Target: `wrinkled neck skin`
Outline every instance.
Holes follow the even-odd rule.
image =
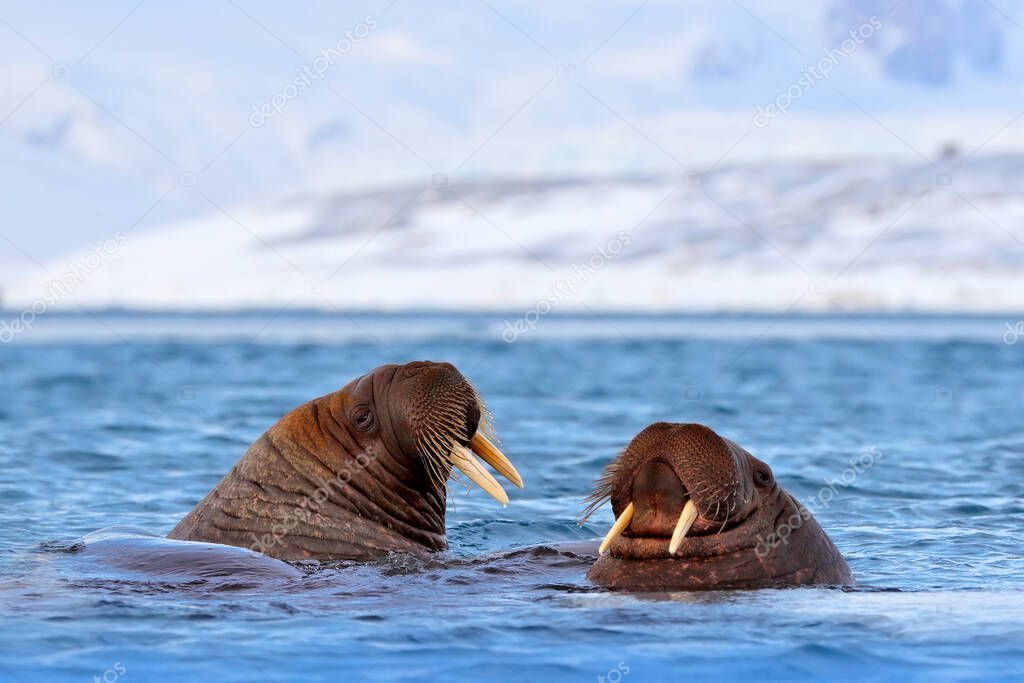
[[[445,549],[445,487],[430,485],[414,444],[402,432],[387,406],[394,373],[383,372],[363,377],[342,390],[313,400],[290,412],[259,438],[225,477],[172,531],[169,538],[206,541],[246,547],[282,560],[371,560],[392,551],[422,553]],[[352,426],[353,401],[348,390],[358,382],[373,382],[373,402],[379,425],[367,434]]]
[[[654,591],[763,588],[802,585],[846,585],[854,581],[842,556],[810,513],[775,482],[758,494],[752,510],[743,520],[733,521],[718,534],[713,530],[684,538],[676,556],[669,555],[664,538],[647,538],[623,536],[613,543],[608,554],[599,558],[588,573],[588,579],[607,588],[636,591]]]

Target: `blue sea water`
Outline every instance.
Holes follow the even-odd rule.
[[[1024,339],[1008,333],[1015,319],[923,317],[551,317],[509,344],[502,316],[266,314],[218,315],[104,313],[45,317],[0,351],[0,579],[0,681],[216,681],[579,680],[584,681],[701,680],[1000,681],[1024,678]],[[212,487],[257,436],[289,409],[381,364],[418,359],[451,360],[475,383],[493,411],[505,450],[527,480],[505,509],[477,490],[452,487],[448,516],[450,551],[427,561],[399,557],[275,580],[156,576],[114,568],[73,549],[75,540],[105,527],[126,526],[163,535]],[[589,559],[548,547],[601,536],[612,521],[607,506],[580,528],[574,522],[600,469],[645,425],[662,419],[704,422],[769,462],[783,486],[807,503],[845,556],[861,585],[854,590],[802,589],[634,595],[602,591],[584,579]],[[864,453],[874,453],[869,467],[851,467]]]

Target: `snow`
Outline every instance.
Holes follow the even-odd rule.
[[[22,3],[5,14],[0,56],[3,62],[0,184],[5,188],[3,233],[17,248],[0,239],[0,269],[25,267],[24,250],[40,261],[61,255],[58,250],[93,243],[115,228],[130,225],[162,196],[144,227],[192,218],[211,207],[203,198],[177,187],[181,173],[196,174],[205,194],[227,208],[304,192],[363,191],[390,185],[427,182],[434,173],[448,173],[453,183],[497,177],[608,176],[680,172],[678,167],[777,160],[831,159],[870,155],[919,161],[948,145],[1003,153],[1024,151],[1021,80],[1024,70],[1024,15],[1021,3],[944,0],[781,2],[774,0],[659,2],[480,3],[318,3],[316,21],[305,20],[284,4],[264,3],[258,10],[193,0],[183,4],[145,3],[133,9],[82,4],[55,13],[40,3]],[[369,11],[380,26],[273,116],[257,126],[252,109],[274,100],[317,55],[363,22]],[[883,26],[836,64],[827,77],[807,81],[807,70],[875,16]],[[756,113],[797,88],[800,93],[783,114],[760,127]]]
[[[829,163],[803,162],[727,165],[699,179],[689,176],[493,180],[433,186],[397,186],[368,192],[312,194],[264,206],[225,207],[201,218],[125,233],[127,242],[75,284],[73,295],[61,297],[51,308],[223,309],[292,307],[331,310],[386,310],[558,311],[872,311],[1015,312],[1024,310],[1023,156],[997,156],[929,165],[862,160]],[[38,301],[46,287],[88,256],[87,250],[50,263],[42,270],[4,283],[4,308],[18,310]]]

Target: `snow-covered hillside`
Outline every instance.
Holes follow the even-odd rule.
[[[716,169],[707,175],[519,180],[403,186],[367,193],[305,196],[269,206],[227,207],[198,220],[124,233],[123,245],[111,242],[94,268],[82,268],[90,251],[51,263],[47,272],[4,284],[5,308],[28,307],[70,272],[73,296],[58,297],[57,306],[164,308],[311,307],[329,309],[375,309],[558,310],[871,310],[1018,311],[1024,308],[1024,157],[1006,156],[914,165],[862,161],[828,164],[743,165]]]
[[[0,187],[4,188],[0,270],[30,266],[22,251],[44,261],[133,223],[150,207],[145,227],[193,217],[211,208],[202,197],[175,189],[183,175],[198,176],[203,190],[223,206],[253,204],[254,198],[279,199],[302,191],[356,191],[426,181],[433,173],[447,173],[454,183],[497,177],[615,176],[679,172],[679,164],[710,165],[725,154],[729,163],[878,156],[914,161],[933,156],[946,144],[998,154],[1023,151],[1024,4],[1019,0],[772,0],[653,2],[630,0],[458,0],[454,2],[244,3],[185,0],[174,4],[151,2],[68,3],[59,13],[40,3],[10,3],[3,7],[0,48]],[[428,192],[423,205],[440,200]]]

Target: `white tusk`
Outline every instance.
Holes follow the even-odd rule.
[[[523,488],[523,481],[517,470],[499,448],[492,443],[489,439],[478,431],[470,442],[470,449],[508,480],[519,488]]]
[[[467,449],[461,445],[455,444],[449,457],[454,467],[455,467],[472,481],[479,486],[487,493],[503,505],[507,505],[509,501],[508,496],[494,477],[486,470],[481,462]]]
[[[608,547],[622,532],[629,524],[633,518],[634,510],[634,505],[631,501],[615,521],[613,525],[603,540],[599,547],[599,554],[603,554]]]
[[[697,507],[692,500],[688,500],[683,509],[680,515],[672,535],[669,546],[669,555],[675,555],[683,539],[696,519],[698,515]]]

